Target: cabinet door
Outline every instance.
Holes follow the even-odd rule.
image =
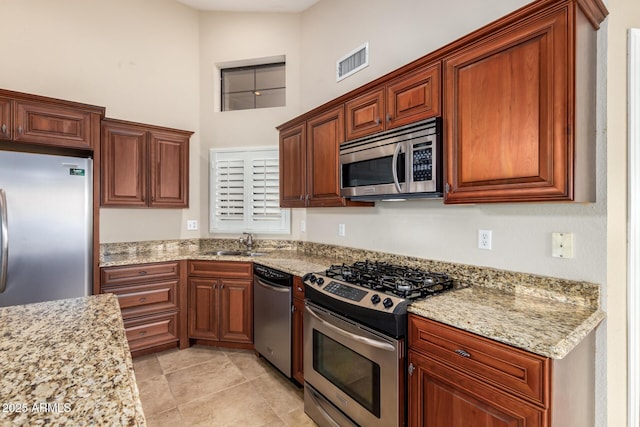
[[[13,135],[15,141],[83,149],[92,149],[91,114],[80,110],[24,101],[16,101],[16,110]]]
[[[188,330],[189,338],[197,338],[215,340],[219,340],[219,312],[218,279],[204,279],[188,278],[188,297],[189,301],[188,320]]]
[[[385,130],[385,92],[383,87],[364,94],[352,100],[346,102],[345,106],[346,118],[346,140],[350,140]]]
[[[394,80],[387,85],[387,107],[385,120],[387,120],[386,128],[389,129],[441,115],[441,94],[440,85],[441,67],[439,63],[424,67]]]
[[[147,132],[143,129],[133,126],[129,127],[120,125],[115,125],[102,124],[102,135],[101,202],[102,206],[122,206],[143,207],[147,205],[147,165]]]
[[[293,378],[301,384],[304,384],[304,360],[303,356],[304,338],[303,334],[304,328],[303,326],[304,300],[296,298],[293,299],[292,328],[292,374]]]
[[[573,138],[570,134],[568,106],[573,104],[569,94],[573,91],[568,85],[567,22],[567,9],[552,13],[514,28],[509,28],[480,43],[470,45],[444,60],[445,87],[444,92],[444,136],[449,190],[445,195],[445,203],[554,200],[568,200],[571,196]]]
[[[544,410],[484,384],[430,358],[409,350],[409,366],[414,368],[409,378],[409,425],[413,427],[544,427],[548,425],[548,412]]]
[[[12,138],[12,124],[11,117],[12,119],[11,101],[10,99],[0,98],[0,139],[4,139],[8,140]]]
[[[305,122],[290,128],[280,131],[279,152],[280,184],[280,207],[305,207],[306,203],[306,151]]]
[[[220,340],[238,342],[249,343],[253,342],[253,314],[252,280],[227,279],[221,280],[220,291]]]
[[[307,120],[307,191],[309,196],[308,207],[331,206],[345,206],[345,200],[340,197],[339,186],[339,170],[338,159],[340,143],[344,142],[344,107],[339,107],[311,119]]]
[[[151,131],[149,135],[150,147],[150,198],[149,205],[153,207],[174,208],[188,208],[189,174],[189,136],[177,133],[155,131]]]

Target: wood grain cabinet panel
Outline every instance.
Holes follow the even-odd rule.
[[[69,148],[85,149],[92,150],[92,114],[87,111],[56,105],[45,105],[41,103],[18,100],[15,104],[15,111],[13,137],[15,141],[58,146]]]
[[[242,262],[208,261],[189,261],[189,305],[188,309],[189,329],[189,338],[203,340],[209,344],[222,345],[230,343],[246,348],[253,343],[253,294],[252,263]]]
[[[8,140],[12,139],[12,110],[11,108],[12,104],[10,99],[0,97],[0,139]]]
[[[441,111],[441,66],[439,61],[401,74],[384,85],[370,90],[345,103],[346,119],[346,141],[369,135],[440,115]]]
[[[444,58],[444,142],[448,190],[445,194],[445,203],[465,203],[526,201],[595,200],[595,130],[591,131],[595,118],[594,102],[595,82],[595,30],[578,7],[570,3],[549,8],[469,43]]]
[[[188,344],[186,329],[186,288],[185,278],[186,261],[129,265],[100,268],[101,286],[99,290],[103,293],[112,293],[117,296],[125,326],[125,330],[133,358],[134,357],[175,347],[186,348]]]
[[[188,208],[189,174],[189,139],[192,132],[178,130],[106,118],[102,122],[102,156],[103,166],[101,172],[102,189],[101,194],[101,206],[109,207]]]
[[[374,204],[366,202],[353,202],[340,196],[338,162],[339,146],[344,140],[344,108],[342,105],[312,116],[305,121],[278,128],[280,132],[280,207],[327,207],[350,206],[370,206]]]
[[[304,288],[301,276],[294,276],[293,291],[292,331],[292,376],[298,383],[303,384],[304,382],[304,308]]]
[[[306,146],[306,123],[302,123],[280,131],[279,143],[280,207],[305,207],[306,205]]]

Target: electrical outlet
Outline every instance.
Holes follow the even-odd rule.
[[[305,220],[301,220],[300,223],[300,231],[302,232],[306,232],[306,224]]]
[[[345,237],[346,233],[345,226],[345,224],[339,224],[338,227],[338,236],[343,237]]]
[[[193,231],[194,230],[198,230],[198,221],[196,220],[187,220],[187,230]]]
[[[491,250],[492,248],[492,231],[490,230],[478,230],[478,248],[480,249],[487,250]]]

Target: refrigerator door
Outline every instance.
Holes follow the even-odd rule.
[[[91,293],[92,272],[92,159],[84,158],[0,151],[0,187],[5,193],[6,216],[0,220],[6,224],[6,233],[2,233],[0,248],[3,252],[0,257],[7,259],[6,287],[0,294],[0,306],[5,306],[84,296]]]

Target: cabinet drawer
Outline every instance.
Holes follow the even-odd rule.
[[[178,280],[174,281],[166,281],[135,285],[110,288],[103,288],[103,292],[108,293],[113,293],[117,295],[121,310],[123,319],[165,311],[178,309]]]
[[[242,262],[214,261],[189,261],[188,268],[188,275],[193,276],[224,278],[252,278],[252,263]]]
[[[409,319],[409,345],[412,349],[424,352],[429,356],[439,360],[463,372],[479,378],[497,387],[508,390],[534,402],[547,406],[549,399],[549,380],[550,364],[549,359],[490,340],[467,332],[410,314]]]
[[[301,277],[295,276],[294,275],[293,290],[293,297],[299,299],[303,300],[305,296],[303,282]]]
[[[126,320],[124,322],[125,332],[131,352],[172,342],[178,341],[177,325],[178,317],[178,313],[164,314]]]
[[[132,284],[159,280],[178,279],[179,275],[179,262],[169,262],[167,263],[147,264],[133,265],[117,267],[101,268],[101,281],[103,288],[105,287]]]

